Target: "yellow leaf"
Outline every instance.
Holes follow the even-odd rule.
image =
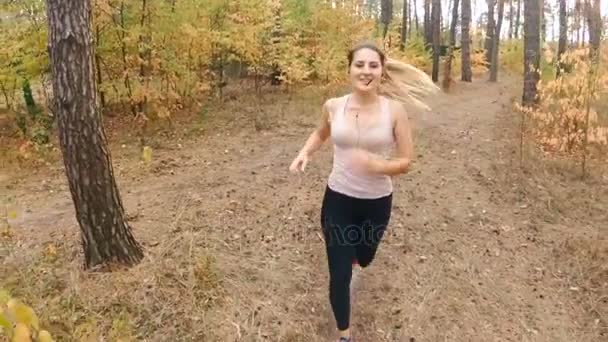
[[[39,342],[54,342],[49,332],[45,330],[41,330],[39,333],[38,338]]]
[[[30,330],[25,324],[21,323],[17,323],[14,332],[14,334],[12,342],[30,342],[32,341],[30,335]]]
[[[12,210],[7,213],[8,220],[9,219],[16,219],[17,217],[17,212],[13,210]]]
[[[14,308],[14,312],[18,323],[22,323],[33,328],[37,330],[39,329],[39,321],[33,309],[19,302]]]
[[[0,290],[0,307],[4,307],[8,302],[11,298],[10,299],[10,294],[5,290]]]
[[[151,147],[147,146],[146,145],[143,149],[143,151],[142,158],[145,163],[150,163],[152,160],[152,151]]]

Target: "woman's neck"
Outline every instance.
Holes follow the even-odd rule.
[[[376,92],[361,92],[355,91],[352,93],[352,97],[358,105],[362,107],[366,107],[372,105],[378,101],[379,99],[379,94]]]

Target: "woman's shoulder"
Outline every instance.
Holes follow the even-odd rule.
[[[400,101],[387,97],[383,97],[387,105],[387,108],[391,117],[393,123],[395,123],[400,119],[407,119],[408,114],[403,103]]]
[[[348,94],[342,96],[332,97],[326,99],[323,105],[324,110],[326,110],[331,118],[334,113],[339,109],[340,105],[344,103],[344,102],[348,96]]]
[[[329,109],[336,109],[339,105],[340,103],[344,103],[344,102],[347,98],[349,95],[350,94],[345,94],[345,95],[334,97],[327,98],[324,104],[324,106],[328,108]]]

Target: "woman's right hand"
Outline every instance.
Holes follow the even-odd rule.
[[[309,160],[309,156],[305,153],[299,153],[298,155],[293,161],[289,168],[290,172],[295,173],[299,171],[304,171],[307,164]]]

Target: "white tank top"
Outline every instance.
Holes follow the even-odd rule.
[[[369,126],[358,129],[356,120],[345,117],[345,110],[350,94],[339,98],[335,111],[331,116],[331,138],[334,150],[333,159],[333,167],[328,180],[328,185],[332,190],[355,198],[372,199],[383,197],[391,194],[393,190],[392,179],[387,175],[376,175],[362,174],[351,167],[350,151],[358,147],[374,154],[379,158],[388,158],[394,145],[393,128],[388,99],[380,96],[381,111],[378,121]]]

